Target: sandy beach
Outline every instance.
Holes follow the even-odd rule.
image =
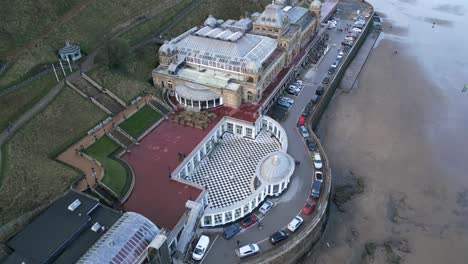
[[[377,0],[372,2],[377,10],[384,14],[384,30],[369,57],[351,93],[338,90],[323,117],[318,129],[318,134],[330,159],[335,187],[348,183],[350,179],[360,179],[364,184],[364,192],[356,195],[339,207],[332,205],[329,225],[321,243],[302,263],[465,263],[468,258],[468,182],[467,173],[468,141],[464,135],[468,129],[468,93],[462,92],[464,83],[468,83],[467,74],[462,75],[462,68],[466,69],[468,49],[456,41],[464,41],[451,33],[467,27],[466,14],[468,3],[457,2],[417,1]],[[433,36],[438,36],[445,40],[435,42]],[[436,26],[432,29],[432,22],[436,20]]]

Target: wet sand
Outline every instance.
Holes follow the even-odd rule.
[[[432,41],[429,37],[423,41],[413,28],[401,30],[405,26],[396,24],[390,29],[385,29],[381,39],[371,53],[358,79],[357,84],[349,94],[338,90],[323,117],[318,129],[318,134],[330,159],[335,187],[343,183],[347,177],[361,177],[365,183],[364,192],[355,196],[342,206],[344,213],[332,205],[329,225],[321,243],[302,263],[362,263],[366,242],[381,245],[373,254],[373,260],[367,263],[411,263],[466,263],[468,256],[468,141],[465,137],[468,125],[468,93],[462,93],[463,76],[458,74],[456,52],[448,49],[442,54],[435,49],[417,49],[416,43]],[[395,250],[390,257],[384,243],[389,241],[407,241],[404,248]],[[450,64],[440,64],[436,67],[429,63],[445,63],[454,58]],[[412,2],[403,2],[398,5],[416,4]],[[439,56],[446,57],[440,61],[436,61]],[[392,17],[390,10],[386,15]],[[394,50],[400,51],[396,56]]]

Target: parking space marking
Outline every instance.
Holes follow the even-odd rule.
[[[203,263],[203,262],[208,254],[208,253],[214,245],[216,241],[219,236],[220,235],[218,235],[217,234],[215,238],[211,244],[211,245],[205,253],[201,261],[200,260],[200,264]]]

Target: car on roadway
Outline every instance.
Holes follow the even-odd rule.
[[[308,117],[309,115],[309,113],[310,109],[304,109],[301,115],[305,117]]]
[[[285,96],[284,96],[279,99],[287,102],[291,104],[295,103],[294,102],[294,100],[292,98]]]
[[[201,260],[205,254],[207,247],[208,249],[209,242],[210,240],[208,236],[202,235],[196,245],[194,250],[192,254],[192,259],[196,260],[197,261]]]
[[[240,221],[240,225],[244,228],[247,228],[251,226],[257,222],[258,220],[257,216],[254,214],[249,214]]]
[[[259,209],[259,212],[263,214],[264,215],[273,207],[274,203],[270,200],[266,200]]]
[[[280,100],[278,100],[277,104],[284,107],[289,109],[291,106],[291,104],[287,102]]]
[[[330,67],[328,71],[328,74],[331,74],[329,75],[334,74],[335,70],[335,68],[331,67]]]
[[[241,225],[239,223],[235,223],[233,224],[228,226],[223,229],[223,235],[225,239],[229,239],[233,237],[235,235],[241,231]]]
[[[298,91],[291,89],[287,89],[286,93],[288,93],[288,94],[297,96],[298,95]]]
[[[249,244],[242,247],[237,250],[236,251],[236,252],[240,258],[244,258],[245,257],[250,256],[259,252],[259,246],[256,244]]]
[[[291,89],[299,90],[301,89],[297,86],[293,84],[291,84],[291,86],[290,84],[288,88]]]
[[[301,135],[305,138],[306,138],[310,137],[309,133],[305,126],[299,126],[299,128]]]
[[[332,68],[336,68],[337,67],[339,63],[335,60],[331,65],[330,67]]]
[[[369,18],[371,15],[371,13],[367,13],[365,16],[365,18]]]
[[[320,97],[316,94],[312,96],[310,102],[314,103],[318,101],[318,97]]]
[[[350,36],[348,36],[343,39],[346,41],[354,41],[355,38]]]
[[[308,199],[301,210],[302,213],[306,215],[310,215],[315,208],[316,207],[316,203],[311,199]]]
[[[315,176],[315,180],[318,181],[323,182],[323,175],[321,171],[316,171],[314,172]]]
[[[304,220],[300,216],[296,216],[287,226],[287,229],[292,232],[295,232],[302,224]]]
[[[273,244],[275,244],[287,238],[288,237],[288,233],[287,232],[283,230],[280,230],[274,233],[274,234],[270,236],[270,242]]]
[[[303,81],[298,79],[299,80],[294,81],[297,83],[301,85],[302,86],[303,85]]]
[[[298,126],[304,126],[306,120],[304,116],[300,116],[298,119]]]
[[[361,33],[362,31],[362,29],[355,27],[353,29],[352,27],[352,32]]]
[[[330,82],[330,78],[329,77],[326,77],[322,80],[322,84],[328,84]]]
[[[321,186],[322,182],[318,181],[314,181],[313,183],[311,192],[310,197],[314,199],[318,199],[320,195]]]
[[[348,47],[352,47],[354,43],[353,41],[343,41],[342,44],[343,46]]]
[[[315,170],[316,169],[322,169],[322,163],[321,156],[319,152],[315,152],[313,156],[313,161]]]
[[[315,151],[317,150],[317,146],[315,142],[313,140],[309,139],[307,139],[306,142],[307,146],[309,151]]]
[[[324,87],[322,86],[318,86],[316,90],[315,95],[319,95],[318,96],[322,94],[324,90]]]

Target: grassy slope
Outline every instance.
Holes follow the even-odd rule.
[[[62,148],[78,137],[83,136],[88,130],[105,117],[105,113],[101,111],[94,105],[68,89],[64,89],[58,97],[42,112],[37,115],[4,146],[3,152],[5,163],[4,174],[0,183],[0,225],[29,211],[63,193],[78,176],[78,172],[50,158],[51,153],[58,148]]]
[[[0,88],[16,82],[22,79],[24,75],[38,64],[46,63],[57,60],[57,50],[62,47],[65,40],[80,44],[84,51],[92,51],[115,26],[132,18],[143,15],[154,9],[162,10],[166,6],[174,1],[168,0],[161,0],[156,3],[152,0],[101,0],[97,1],[90,1],[77,15],[73,17],[66,23],[53,23],[60,19],[56,17],[51,21],[55,26],[47,35],[39,40],[31,47],[20,52],[9,69],[0,79]],[[41,24],[41,19],[48,21],[49,14],[52,18],[55,11],[49,5],[45,5],[44,10],[36,8],[36,1],[30,0],[17,0],[18,4],[25,6],[37,14],[37,10],[43,11],[40,16],[32,14],[23,17],[21,13],[15,9],[17,5],[12,3],[12,9],[8,12],[2,13],[2,20],[13,21],[13,24],[20,23],[19,18],[26,20],[23,27],[16,27],[2,24],[0,31],[5,35],[24,35],[26,40],[32,39],[38,35],[36,25]],[[0,56],[1,61],[7,52],[11,52],[15,47],[10,44],[7,44]],[[19,47],[27,41],[16,42],[13,38],[4,42],[15,43],[16,48]],[[75,5],[71,5],[63,7],[64,11],[70,10]],[[45,1],[40,1],[41,4]]]
[[[162,116],[160,113],[155,111],[150,107],[145,105],[140,110],[118,126],[123,129],[135,139],[144,133],[148,128],[159,120]]]
[[[116,160],[111,157],[112,153],[116,151],[120,146],[112,140],[107,136],[103,136],[86,150],[85,153],[92,157],[96,159],[101,163],[104,168],[104,173],[103,183],[108,187],[118,194],[123,195],[125,194],[127,184],[127,172],[124,166],[120,162]]]
[[[13,122],[15,120],[40,100],[43,96],[49,92],[52,87],[56,84],[56,80],[52,72],[45,77],[41,79],[34,81],[26,86],[19,89],[13,92],[0,97],[0,131],[2,131],[7,127],[9,122]]]
[[[128,103],[137,96],[141,94],[145,91],[152,90],[152,85],[148,82],[151,78],[151,72],[155,67],[157,63],[157,59],[155,55],[158,49],[153,46],[148,46],[133,52],[131,56],[126,63],[126,70],[114,71],[109,70],[107,66],[103,65],[93,70],[88,74],[100,84],[104,87],[112,92],[124,101]]]

